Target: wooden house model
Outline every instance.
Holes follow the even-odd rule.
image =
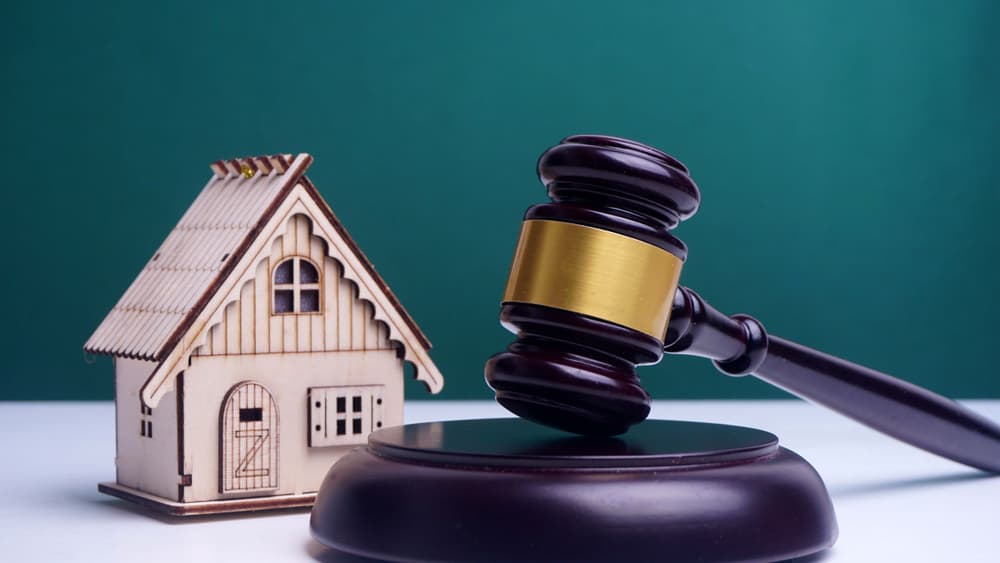
[[[309,506],[331,464],[379,427],[402,424],[404,361],[414,364],[417,378],[434,394],[443,387],[443,378],[427,354],[430,344],[304,174],[312,159],[308,154],[259,157],[214,162],[212,178],[83,348],[89,353],[110,355],[114,359],[117,443],[116,482],[99,484],[100,491],[178,515]]]

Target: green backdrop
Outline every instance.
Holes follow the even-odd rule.
[[[675,232],[691,247],[683,280],[723,311],[756,314],[770,331],[959,397],[999,397],[1000,380],[993,371],[998,327],[1000,176],[1000,4],[991,0],[959,2],[542,2],[244,2],[8,2],[0,26],[3,59],[2,116],[3,239],[9,243],[2,280],[4,301],[2,399],[108,399],[113,389],[111,362],[86,363],[80,348],[205,183],[214,159],[274,152],[311,152],[316,160],[309,175],[434,344],[432,354],[447,379],[443,398],[490,398],[481,376],[484,360],[511,340],[497,323],[497,309],[524,207],[545,199],[533,169],[540,152],[569,133],[594,132],[633,137],[673,153],[690,167],[703,192],[702,212]],[[694,358],[671,358],[641,371],[655,398],[776,397],[783,394],[752,378],[731,380]],[[407,384],[409,397],[425,396],[416,384]]]

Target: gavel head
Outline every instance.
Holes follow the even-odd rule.
[[[657,149],[618,137],[584,135],[569,137],[545,152],[538,161],[538,174],[552,202],[532,206],[526,211],[500,313],[501,324],[518,337],[506,350],[489,358],[484,373],[500,404],[522,418],[580,434],[616,435],[648,417],[651,399],[637,379],[635,366],[658,362],[663,356],[663,341],[680,272],[687,253],[686,245],[668,231],[696,213],[701,197],[684,164]]]

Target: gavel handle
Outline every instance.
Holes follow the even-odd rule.
[[[665,352],[711,358],[718,369],[729,375],[740,376],[750,374],[800,397],[825,406],[881,432],[929,452],[987,472],[1000,473],[1000,426],[951,400],[913,384],[781,338],[768,336],[760,322],[746,315],[725,316],[688,288],[680,287],[676,292],[666,338]]]

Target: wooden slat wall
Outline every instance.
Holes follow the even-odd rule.
[[[310,327],[310,340],[307,346],[312,350],[324,350],[326,339],[326,321],[327,315],[311,315],[307,317]],[[335,276],[326,278],[324,274],[325,270],[324,263],[328,260],[326,256],[326,245],[319,239],[315,237],[310,237],[310,242],[308,255],[313,263],[317,265],[322,280],[331,279],[336,280],[340,276]],[[322,302],[327,302],[326,297],[321,297]],[[331,258],[329,262],[334,262]]]
[[[284,343],[284,329],[282,317],[270,315],[270,288],[269,280],[272,275],[272,265],[276,263],[285,252],[283,249],[283,239],[288,237],[281,237],[272,246],[271,254],[268,261],[267,274],[261,278],[255,278],[260,280],[264,290],[264,294],[265,306],[268,312],[263,321],[268,324],[269,336],[269,348],[266,352],[282,352]]]
[[[255,278],[245,284],[252,287],[254,318],[253,316],[255,339],[254,353],[267,353],[270,348],[270,328],[268,320],[270,312],[269,299],[269,284],[265,282],[270,274],[269,265],[270,261],[266,259],[258,262]],[[260,284],[256,282],[262,280]]]
[[[389,349],[388,328],[383,322],[374,320],[374,305],[359,299],[356,284],[343,276],[343,261],[328,255],[328,245],[319,237],[312,235],[312,223],[305,215],[296,215],[289,220],[285,233],[276,239],[268,255],[258,263],[255,277],[244,284],[225,309],[221,322],[211,327],[204,345],[197,351],[196,355],[219,355],[381,349]],[[321,314],[271,315],[270,279],[273,266],[292,256],[307,258],[319,267],[321,278]]]

